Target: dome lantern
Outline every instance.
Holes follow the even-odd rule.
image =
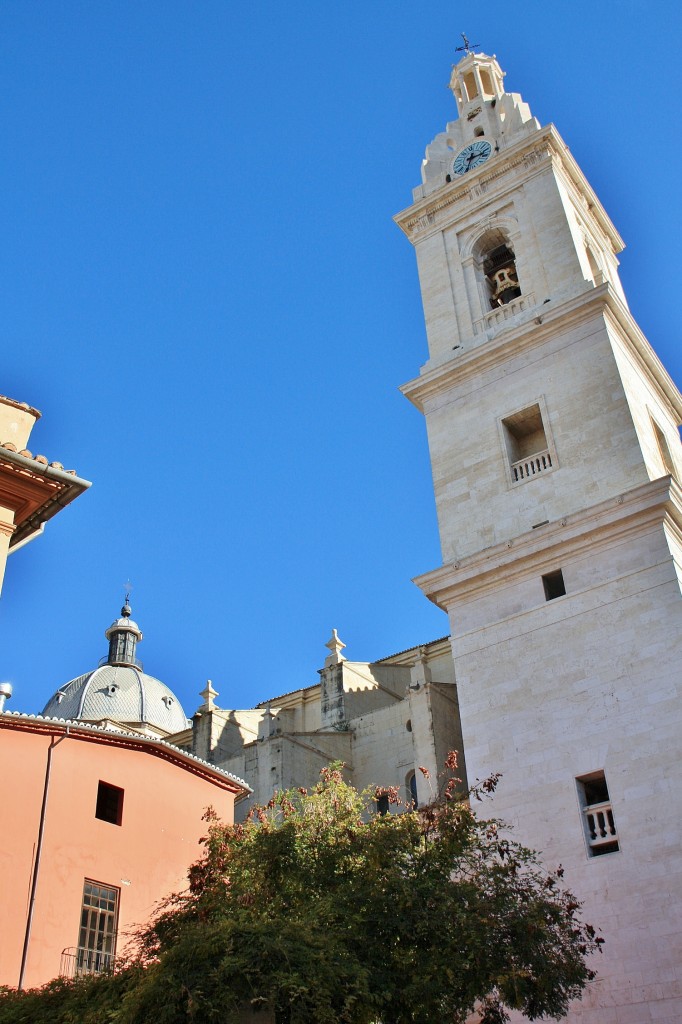
[[[131,608],[126,594],[126,599],[121,611],[121,617],[113,622],[105,632],[105,636],[109,642],[109,653],[100,663],[101,664],[133,666],[142,669],[142,663],[135,657],[137,643],[143,639],[143,634],[136,622],[131,617]]]
[[[44,716],[106,725],[110,728],[126,728],[149,736],[164,737],[187,730],[189,723],[181,704],[173,692],[160,680],[145,673],[141,663],[136,657],[136,646],[144,635],[133,618],[127,595],[119,617],[104,631],[109,644],[109,654],[100,660],[98,668],[77,677],[59,688],[43,709]]]

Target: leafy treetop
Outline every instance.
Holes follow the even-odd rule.
[[[178,1024],[235,1024],[273,1018],[282,1024],[430,1024],[434,1020],[462,1024],[474,1010],[484,1024],[508,1021],[508,1009],[520,1010],[528,1019],[562,1016],[593,975],[586,962],[602,941],[578,916],[579,902],[561,885],[562,869],[547,874],[533,853],[512,840],[498,821],[477,818],[468,799],[456,798],[456,754],[450,754],[441,792],[425,807],[382,816],[374,813],[373,796],[386,795],[397,806],[397,791],[390,789],[360,794],[343,780],[340,763],[323,769],[316,787],[276,794],[267,806],[253,808],[244,824],[224,825],[210,811],[202,858],[190,868],[188,891],[171,897],[151,925],[139,935],[134,959],[115,977],[88,983],[106,1005],[106,990],[112,1001],[91,1022]],[[55,1002],[51,1018],[13,1016],[22,999],[10,995],[0,1002],[0,1024],[91,1019],[65,1016]],[[494,790],[497,780],[493,777],[469,792],[475,800]]]

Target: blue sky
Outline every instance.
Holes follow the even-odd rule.
[[[626,241],[621,274],[633,313],[677,382],[682,381],[678,241],[680,217],[680,17],[673,3],[522,3],[452,4],[344,0],[344,4],[236,2],[8,0],[0,6],[0,149],[2,392],[43,410],[29,446],[94,481],[91,490],[47,526],[45,536],[10,558],[0,605],[1,676],[14,682],[14,709],[38,711],[58,685],[93,667],[106,650],[103,631],[118,613],[127,577],[133,580],[132,605],[146,638],[138,651],[148,671],[170,684],[191,714],[207,677],[214,681],[222,707],[239,707],[316,681],[332,626],[338,629],[351,659],[371,660],[447,633],[447,621],[409,581],[440,562],[424,424],[396,387],[416,375],[427,353],[414,254],[391,217],[410,203],[425,146],[457,113],[446,85],[461,31],[501,61],[508,90],[520,92],[542,123],[554,121]]]

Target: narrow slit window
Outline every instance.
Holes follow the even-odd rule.
[[[122,823],[122,817],[124,790],[99,780],[95,814],[96,818],[120,826]]]
[[[561,568],[542,576],[543,585],[546,601],[551,601],[566,594],[566,589]]]
[[[409,810],[413,809],[417,809],[418,805],[417,786],[416,775],[414,771],[408,773],[406,779],[405,786],[407,793],[407,806]]]

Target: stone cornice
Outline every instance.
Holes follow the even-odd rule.
[[[550,303],[536,307],[538,315],[535,319],[502,330],[491,339],[462,350],[445,363],[430,370],[401,386],[400,391],[423,413],[425,402],[462,384],[470,378],[490,370],[524,351],[539,347],[557,335],[558,328],[563,333],[583,322],[601,315],[615,332],[622,343],[639,365],[646,368],[647,373],[678,422],[682,422],[682,396],[627,308],[608,283],[595,288],[589,288],[575,297],[553,308]]]
[[[464,203],[483,199],[487,202],[491,197],[489,191],[492,185],[509,174],[517,165],[524,164],[529,168],[544,157],[549,158],[551,152],[546,144],[545,129],[504,152],[504,160],[497,160],[470,174],[474,175],[461,181],[447,183],[406,209],[394,216],[394,221],[414,244],[439,231],[451,221],[456,212],[452,211],[450,216],[440,216],[443,212]],[[462,207],[461,216],[469,216],[471,207]],[[515,178],[513,187],[518,187],[518,182]]]
[[[507,361],[511,356],[543,344],[550,338],[556,335],[558,321],[563,328],[571,327],[602,312],[610,286],[606,284],[596,289],[589,289],[572,299],[553,308],[549,304],[538,307],[538,318],[519,324],[513,324],[497,333],[492,339],[478,343],[474,340],[471,348],[462,349],[448,361],[432,369],[427,369],[418,377],[401,386],[400,391],[423,413],[425,401]]]
[[[592,552],[621,541],[656,524],[666,523],[678,536],[682,530],[682,490],[671,477],[667,476],[647,483],[599,504],[569,515],[561,519],[417,577],[413,581],[433,603],[445,610],[456,604],[506,583],[537,575],[556,566],[557,560],[585,554],[587,537]]]
[[[581,204],[598,222],[616,252],[623,250],[624,243],[553,123],[537,131],[525,135],[507,149],[502,150],[496,158],[460,181],[447,183],[396,215],[394,220],[414,245],[439,231],[457,215],[471,216],[471,203],[486,203],[493,199],[499,199],[505,192],[520,188],[518,176],[510,176],[509,172],[521,165],[530,173],[537,173],[550,163],[563,172],[572,183],[582,200]],[[461,206],[461,213],[450,208]],[[444,217],[444,211],[451,211]]]

